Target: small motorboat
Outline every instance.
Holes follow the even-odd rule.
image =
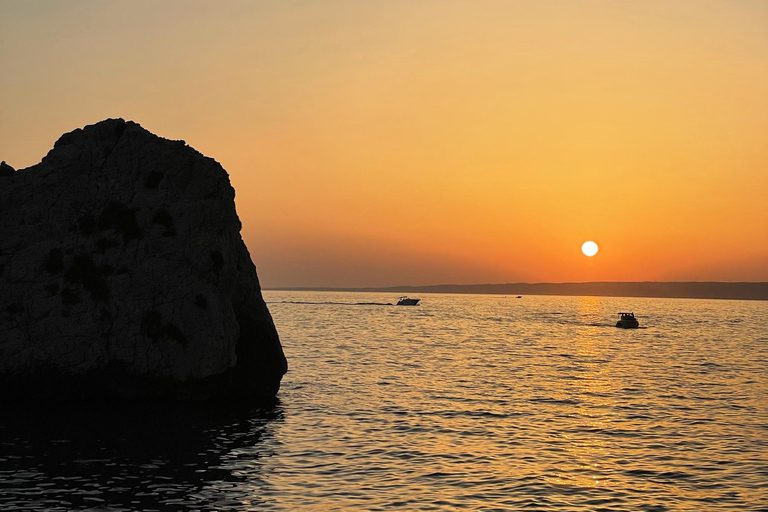
[[[623,328],[639,328],[639,322],[635,317],[633,312],[623,312],[619,314],[618,312],[620,320],[616,323],[616,327]]]
[[[420,300],[420,299],[403,296],[399,298],[397,303],[396,304],[396,305],[405,306],[413,306],[417,305]]]

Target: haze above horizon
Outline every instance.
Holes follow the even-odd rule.
[[[161,137],[180,139],[223,164],[236,190],[242,231],[264,287],[385,287],[406,284],[626,281],[768,281],[768,3],[758,0],[706,3],[692,1],[494,1],[450,2],[266,1],[69,2],[4,0],[0,5],[0,157],[17,169],[38,163],[61,134],[108,117],[130,118]],[[596,241],[600,252],[589,258],[580,251],[584,241]]]

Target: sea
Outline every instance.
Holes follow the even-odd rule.
[[[0,509],[5,511],[572,511],[768,511],[768,301],[584,297],[423,294],[417,307],[396,306],[392,294],[264,291],[290,365],[273,408],[240,410],[211,406],[133,406],[3,407],[0,411]],[[617,312],[633,311],[641,324],[638,329],[616,329]]]

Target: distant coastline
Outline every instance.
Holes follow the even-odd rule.
[[[350,288],[320,287],[297,287],[265,288],[265,290],[306,291],[373,292],[410,294],[423,293],[488,294],[515,295],[549,295],[666,298],[726,299],[735,300],[768,300],[768,282],[584,282],[582,283],[517,283],[495,284],[408,286]]]

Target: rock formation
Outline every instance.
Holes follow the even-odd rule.
[[[99,397],[241,400],[261,402],[273,400],[287,365],[272,318],[263,300],[254,265],[240,235],[240,223],[235,210],[234,191],[222,166],[183,143],[157,137],[133,122],[111,119],[63,135],[40,164],[16,171],[4,162],[0,165],[0,399],[85,399]]]

